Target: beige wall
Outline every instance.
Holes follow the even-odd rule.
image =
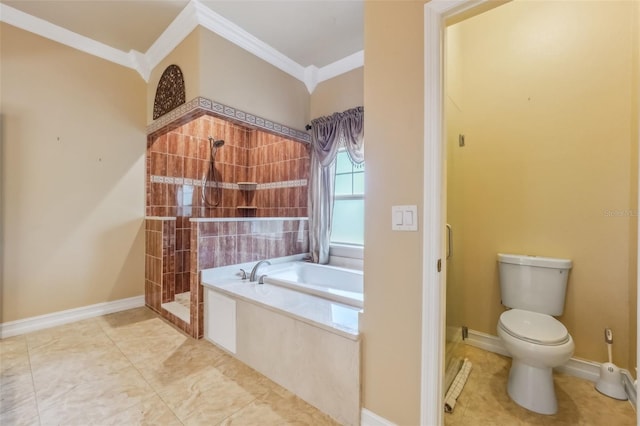
[[[173,64],[178,65],[182,72],[185,84],[185,101],[189,101],[201,95],[199,50],[201,41],[201,34],[200,30],[196,29],[189,34],[179,45],[152,70],[147,87],[147,123],[153,122],[153,111],[157,85],[162,75],[166,68]]]
[[[1,223],[3,244],[0,323],[97,303],[142,295],[144,290],[144,236],[142,230],[144,210],[145,85],[136,72],[50,41],[2,23],[0,33],[2,40],[0,53],[2,118]]]
[[[304,83],[221,37],[205,29],[200,29],[201,35],[200,58],[200,81],[201,95],[239,109],[297,129],[303,129],[309,120],[309,110],[310,96]]]
[[[367,194],[366,198],[364,275],[365,279],[365,307],[360,321],[363,337],[363,404],[365,408],[397,424],[408,425],[419,424],[420,414],[421,288],[422,262],[422,232],[391,232],[391,205],[416,204],[421,215],[423,200],[423,98],[423,1],[384,2],[365,2],[365,47],[364,106],[367,116],[365,123],[367,172],[366,177]]]
[[[323,116],[331,115],[336,112],[341,112],[351,108],[364,105],[364,67],[361,67],[318,84],[311,96],[310,103],[310,117],[313,119]]]
[[[493,335],[501,312],[496,253],[517,253],[573,259],[574,264],[570,277],[564,314],[560,318],[576,341],[575,357],[602,362],[607,358],[602,329],[612,327],[615,336],[614,362],[633,371],[635,354],[628,337],[635,332],[635,305],[627,299],[635,294],[636,224],[638,180],[637,119],[637,71],[632,73],[634,24],[633,2],[512,2],[449,28],[461,44],[459,68],[448,73],[451,79],[460,78],[459,86],[451,82],[448,97],[456,124],[451,126],[449,168],[449,220],[456,231],[455,273],[450,278],[462,280],[464,312],[467,327]],[[457,148],[457,133],[466,135],[466,147]]]
[[[187,102],[198,95],[297,129],[303,129],[309,120],[310,96],[304,84],[293,77],[207,29],[198,27],[166,57],[152,72],[148,87],[147,98],[147,121],[151,122],[153,105],[157,84],[162,73],[167,66],[175,64],[181,67],[185,78],[186,94]]]

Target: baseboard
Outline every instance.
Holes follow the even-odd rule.
[[[509,356],[509,354],[504,347],[502,342],[499,337],[491,335],[481,332],[469,329],[468,330],[468,337],[463,341],[467,344],[490,352],[497,353],[504,356]]]
[[[395,424],[379,416],[371,411],[370,411],[365,408],[361,408],[361,426],[396,426]]]
[[[636,411],[637,409],[637,390],[635,385],[634,380],[631,374],[628,370],[622,370],[623,380],[623,384],[628,397],[630,402],[633,406]]]
[[[0,323],[0,338],[6,338],[73,322],[121,311],[144,306],[144,296],[136,296],[130,298],[96,304],[52,313],[4,323]]]
[[[555,368],[554,370],[569,375],[585,379],[595,383],[599,379],[600,373],[600,363],[576,358],[572,358],[561,366]]]
[[[581,378],[591,381],[595,383],[600,377],[600,363],[592,361],[575,358],[571,358],[567,363],[554,369],[555,371]],[[465,339],[465,343],[478,348],[506,356],[510,356],[499,337],[481,332],[469,329],[467,339]],[[636,391],[631,374],[628,370],[621,369],[623,376],[623,382],[629,399],[634,406],[636,405]]]

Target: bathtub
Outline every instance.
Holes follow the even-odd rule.
[[[294,258],[270,259],[272,265],[261,265],[258,276],[264,275],[264,285],[241,278],[241,269],[250,272],[257,262],[240,264],[203,270],[201,280],[204,296],[204,338],[227,351],[233,356],[329,415],[341,424],[356,426],[360,424],[360,380],[361,338],[359,330],[359,315],[362,311],[363,272],[337,267],[312,264],[301,261],[302,255]]]
[[[249,273],[257,262],[239,264],[203,270],[201,280],[203,286],[249,302],[256,303],[334,332],[343,333],[346,338],[359,339],[359,314],[363,308],[363,275],[361,271],[338,267],[309,263],[302,260],[303,256],[298,255],[289,257],[270,259],[271,265],[262,264],[255,280],[263,276],[264,285],[241,278],[241,269]]]
[[[363,273],[359,271],[326,265],[322,265],[301,261],[273,265],[263,270],[264,282],[320,297],[359,308],[363,308]]]

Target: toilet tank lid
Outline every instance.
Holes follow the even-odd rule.
[[[498,253],[498,262],[503,263],[549,268],[562,269],[571,269],[572,265],[572,261],[568,259],[562,259],[545,257],[511,254],[502,254]]]

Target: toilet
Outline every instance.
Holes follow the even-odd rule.
[[[572,265],[572,260],[509,254],[498,254],[500,288],[503,305],[510,309],[502,313],[499,319],[497,329],[498,335],[512,358],[507,387],[508,394],[512,400],[524,408],[537,413],[550,415],[557,413],[557,403],[552,374],[552,369],[563,364],[570,359],[574,351],[574,342],[564,325],[553,317],[563,314],[568,275]]]

